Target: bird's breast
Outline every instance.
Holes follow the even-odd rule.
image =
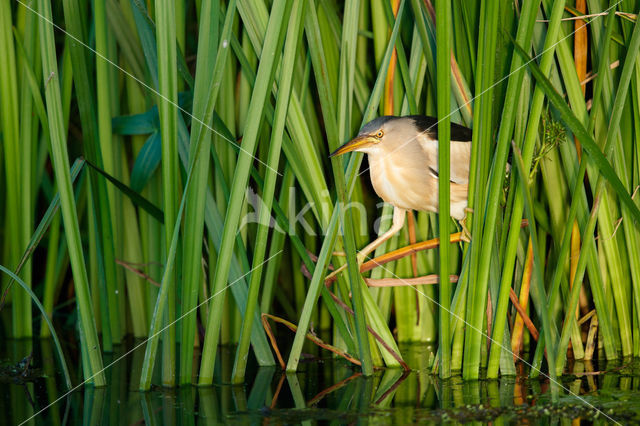
[[[378,155],[374,156],[369,155],[370,175],[372,184],[377,194],[386,202],[400,208],[413,210],[438,212],[438,179],[430,170],[426,162],[408,163],[400,164],[390,156]],[[464,210],[467,205],[467,185],[451,184],[450,191],[451,200],[450,209],[451,216],[459,220],[464,217]]]
[[[427,167],[413,167],[405,165],[397,165],[390,156],[377,156],[373,158],[369,155],[371,180],[375,191],[384,201],[401,208],[405,209],[437,211],[437,180],[429,174]]]

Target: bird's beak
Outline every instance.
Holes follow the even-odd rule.
[[[344,154],[348,152],[354,151],[364,146],[371,144],[375,140],[372,136],[365,135],[359,136],[344,144],[332,153],[331,152],[330,157],[338,156]]]

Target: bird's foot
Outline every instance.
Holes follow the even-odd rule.
[[[345,263],[330,274],[325,277],[325,283],[329,283],[335,280],[338,274],[339,274],[347,268],[347,264]]]
[[[358,252],[356,257],[358,268],[363,265],[368,256],[368,255],[362,252]]]
[[[461,234],[461,240],[465,242],[470,243],[471,241],[471,233],[467,227],[466,224],[468,216],[467,213],[472,213],[475,211],[471,208],[467,207],[465,207],[464,212],[465,210],[465,215],[463,219],[459,221],[459,223],[462,229]]]
[[[461,237],[459,238],[463,241],[467,243],[470,243],[471,241],[471,235],[470,231],[465,227],[467,226],[462,225]]]
[[[344,271],[347,267],[347,263],[345,263],[330,274],[325,278],[325,282],[332,282],[338,274]],[[359,270],[364,263],[367,257],[366,253],[359,252],[356,257],[357,265]],[[334,253],[334,255],[341,256],[345,256],[347,255],[341,252],[337,252],[339,253]]]
[[[467,227],[466,224],[466,215],[459,223],[461,227],[461,235],[460,239],[466,243],[470,243],[471,241],[471,233]]]

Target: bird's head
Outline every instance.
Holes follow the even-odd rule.
[[[341,155],[348,152],[355,151],[371,154],[391,152],[403,144],[414,139],[417,133],[415,121],[409,117],[383,116],[375,119],[363,126],[358,135],[353,139],[346,143],[330,154],[330,157]]]

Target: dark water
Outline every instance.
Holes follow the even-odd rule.
[[[213,424],[368,424],[399,425],[417,423],[566,424],[609,424],[615,420],[621,424],[640,423],[640,365],[638,361],[608,364],[599,371],[586,364],[574,364],[571,370],[582,373],[562,378],[556,403],[551,401],[549,381],[510,377],[495,381],[464,382],[459,376],[442,382],[425,369],[404,373],[398,370],[382,370],[366,380],[349,363],[328,358],[303,362],[298,374],[283,374],[279,368],[252,368],[245,386],[233,386],[219,383],[209,389],[190,386],[174,389],[155,387],[150,392],[142,393],[137,390],[139,373],[144,355],[143,348],[133,352],[106,370],[108,386],[104,388],[82,387],[65,397],[64,380],[60,374],[53,347],[48,341],[35,342],[5,341],[0,348],[0,423],[57,425],[78,424],[101,425],[176,424],[180,425]],[[221,350],[218,359],[216,376],[228,381],[232,369],[233,350]],[[403,350],[413,368],[419,368],[428,355],[428,347],[415,347]],[[69,354],[74,385],[81,382],[79,359]],[[124,347],[104,358],[105,366],[128,351]],[[32,352],[33,356],[28,368],[17,363]]]

